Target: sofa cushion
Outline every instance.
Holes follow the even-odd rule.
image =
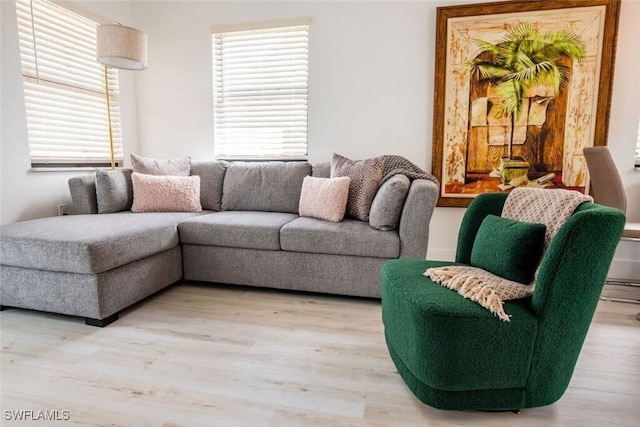
[[[97,171],[95,183],[98,213],[102,214],[107,213],[113,213],[130,210],[133,202],[132,169],[117,169],[113,170]]]
[[[280,242],[282,249],[288,251],[374,257],[383,258],[399,258],[400,244],[398,233],[392,231],[382,231],[374,229],[366,222],[350,219],[346,219],[339,223],[330,222],[314,218],[301,217],[284,225],[280,233]]]
[[[354,218],[364,221],[368,221],[372,202],[378,188],[378,185],[382,177],[384,163],[381,157],[363,160],[354,161],[334,153],[332,158],[331,167],[331,177],[342,177],[347,175],[351,180],[347,205],[347,214]]]
[[[180,221],[196,214],[188,213],[150,213],[138,214],[129,212],[95,215],[72,215],[46,218],[5,225],[0,230],[0,258],[3,265],[54,271],[88,274],[96,274],[171,249],[179,244],[177,226]]]
[[[312,176],[320,178],[330,178],[331,176],[331,162],[324,162],[320,163],[316,163],[312,165]]]
[[[190,157],[185,157],[170,159],[156,159],[144,157],[134,154],[130,155],[133,168],[133,172],[144,174],[154,175],[188,176],[190,173],[190,165],[191,161]]]
[[[179,225],[180,240],[184,244],[204,245],[228,247],[273,250],[280,250],[280,230],[282,226],[297,218],[295,214],[271,212],[233,211],[225,211],[187,219]]]
[[[398,173],[389,179],[378,189],[371,206],[369,222],[372,227],[384,231],[396,229],[400,220],[405,200],[408,194],[411,183],[407,176]]]
[[[311,174],[311,165],[306,162],[275,162],[230,162],[223,183],[222,211],[254,211],[298,213],[298,209],[303,178]]]
[[[200,177],[201,186],[200,189],[200,196],[202,208],[206,210],[220,211],[222,200],[224,178],[226,173],[227,163],[222,161],[193,161],[191,164],[191,175],[196,175]]]
[[[200,199],[200,176],[158,176],[133,173],[132,176],[134,195],[134,200],[131,208],[132,212],[198,212],[202,211]]]
[[[343,220],[345,213],[350,180],[348,177],[330,178],[320,178],[308,176],[304,178],[300,200],[299,211],[300,216],[314,217],[334,222],[339,222]]]

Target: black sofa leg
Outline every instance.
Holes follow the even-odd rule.
[[[103,319],[101,319],[85,318],[85,324],[90,326],[103,327],[104,327],[110,324],[115,321],[119,318],[119,315],[120,314],[116,313]]]

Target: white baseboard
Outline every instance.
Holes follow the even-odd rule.
[[[622,279],[628,279],[640,281],[640,243],[628,241],[621,241],[618,246],[609,272],[608,277]]]
[[[435,249],[428,248],[427,253],[427,259],[431,260],[444,261],[453,261],[455,258],[455,250],[443,249]]]
[[[624,259],[614,259],[608,274],[609,279],[610,278],[633,280],[640,283],[640,261]]]

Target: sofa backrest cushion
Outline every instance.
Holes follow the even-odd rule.
[[[298,213],[299,203],[302,185],[305,176],[311,175],[312,169],[308,162],[292,162],[270,161],[268,162],[233,162],[229,163],[224,179],[222,201],[222,210],[260,211]]]
[[[313,177],[324,178],[330,178],[331,174],[331,162],[324,162],[322,163],[316,163],[312,165],[312,175]]]
[[[224,178],[227,169],[228,163],[223,161],[192,161],[191,166],[191,175],[196,175],[200,177],[201,188],[200,193],[202,209],[217,211],[221,211]]]

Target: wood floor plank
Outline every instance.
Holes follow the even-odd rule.
[[[179,284],[153,296],[122,313],[120,319],[104,329],[85,326],[82,319],[15,309],[0,313],[2,425],[109,426],[250,426],[254,427],[323,426],[383,427],[388,426],[637,426],[640,419],[640,322],[635,317],[639,305],[600,302],[568,391],[554,406],[524,410],[520,414],[475,412],[441,411],[422,404],[411,394],[393,366],[385,346],[379,301],[362,299],[218,285]],[[68,410],[70,420],[21,422],[8,420],[3,410]]]

